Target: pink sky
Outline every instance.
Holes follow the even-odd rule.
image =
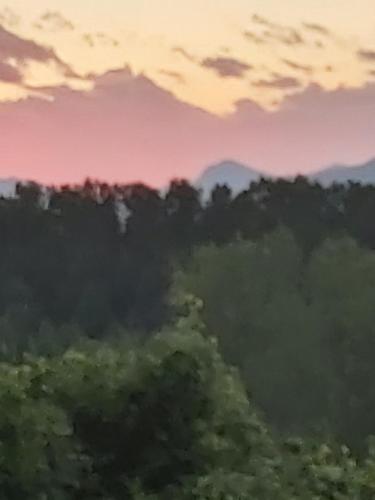
[[[92,92],[74,91],[65,87],[45,90],[54,100],[35,98],[0,105],[0,130],[1,176],[33,177],[46,182],[78,181],[87,176],[120,181],[144,180],[160,186],[173,176],[195,177],[204,166],[226,158],[237,159],[264,171],[279,173],[308,172],[338,161],[357,162],[366,160],[375,153],[375,83],[356,90],[344,89],[328,92],[317,86],[310,86],[300,94],[286,99],[278,111],[266,111],[251,101],[238,102],[236,112],[221,117],[183,103],[145,77],[133,75],[127,68],[98,77]]]

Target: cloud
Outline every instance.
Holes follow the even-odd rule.
[[[221,56],[212,58],[210,57],[204,59],[201,63],[202,67],[213,70],[221,77],[226,78],[230,77],[235,78],[242,78],[248,70],[252,68],[252,66],[242,61],[229,57],[219,57]]]
[[[160,69],[159,72],[159,73],[172,79],[181,84],[186,83],[185,77],[180,73],[176,71],[164,69]]]
[[[327,28],[319,24],[315,23],[304,22],[303,25],[306,29],[312,31],[321,35],[329,36],[331,33]]]
[[[173,176],[194,178],[203,167],[225,158],[232,158],[268,172],[283,173],[308,172],[336,162],[359,163],[374,155],[375,114],[375,83],[356,89],[342,88],[329,92],[316,85],[312,85],[285,99],[279,109],[271,112],[263,109],[250,99],[238,102],[233,113],[225,116],[217,116],[181,101],[144,76],[135,74],[128,68],[122,68],[93,78],[93,89],[88,91],[74,90],[67,87],[47,88],[43,91],[48,98],[30,97],[17,103],[0,103],[0,177],[12,175],[21,178],[35,178],[48,182],[80,181],[87,175],[112,181],[130,182],[140,179],[155,185],[164,185]]]
[[[55,31],[73,31],[75,28],[74,24],[57,11],[47,11],[41,15],[34,25],[38,29],[42,30]]]
[[[87,33],[82,36],[83,40],[88,46],[93,47],[100,45],[102,46],[106,46],[117,47],[120,45],[118,40],[102,32],[98,32],[96,33]]]
[[[9,59],[15,61],[18,65],[22,65],[28,62],[33,61],[44,63],[54,63],[63,74],[67,77],[78,78],[78,75],[71,69],[69,65],[62,61],[57,55],[52,48],[46,47],[37,43],[32,40],[22,38],[0,25],[0,62],[5,63],[9,63]]]
[[[195,57],[190,53],[188,51],[181,47],[173,47],[172,50],[173,52],[178,54],[180,55],[190,62],[196,62],[196,57]]]
[[[313,71],[313,67],[310,65],[306,65],[299,63],[296,62],[289,59],[283,59],[282,62],[292,69],[297,70],[295,71],[300,71],[304,73],[311,74]]]
[[[254,86],[266,88],[283,89],[281,90],[300,87],[301,83],[299,80],[293,77],[275,74],[274,78],[267,80],[263,79],[252,83]]]
[[[23,76],[19,69],[7,63],[0,61],[0,82],[8,83],[13,84],[21,84],[23,80]]]
[[[360,59],[370,62],[375,62],[375,50],[371,50],[360,49],[357,53]]]

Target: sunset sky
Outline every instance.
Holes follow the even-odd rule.
[[[375,156],[375,2],[371,0],[114,0],[0,0],[0,178],[12,176],[50,182],[80,181],[87,176],[126,182],[140,179],[159,186],[176,176],[194,178],[207,165],[229,158],[244,162],[263,171],[280,174],[312,171],[338,162],[359,163]]]

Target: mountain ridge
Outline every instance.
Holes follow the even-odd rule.
[[[253,169],[253,168],[244,164],[234,161],[226,160],[210,166],[203,170],[194,185],[201,189],[205,198],[216,185],[227,184],[235,194],[248,188],[251,182],[258,180],[262,177],[271,178],[278,178],[292,179],[300,174],[288,176],[276,176],[273,174]],[[328,186],[334,183],[341,183],[358,182],[362,184],[375,184],[375,156],[364,163],[353,165],[337,164],[320,170],[303,175],[312,181],[320,182],[323,186]]]
[[[16,193],[16,186],[19,181],[14,177],[10,177],[6,178],[0,179],[0,197],[14,197]]]
[[[364,184],[375,184],[375,157],[374,157],[364,163],[357,164],[355,165],[339,164],[323,169],[309,175],[312,180],[316,180],[320,182],[324,185],[328,185],[334,182],[345,183],[352,181]]]

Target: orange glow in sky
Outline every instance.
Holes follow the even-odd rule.
[[[373,0],[329,0],[289,0],[281,2],[277,0],[205,0],[176,0],[108,0],[104,1],[84,0],[34,0],[30,2],[12,0],[10,9],[8,0],[0,0],[0,18],[4,25],[19,35],[53,47],[58,55],[82,75],[92,72],[99,73],[129,64],[135,72],[142,72],[183,100],[216,113],[224,113],[231,110],[234,102],[244,98],[251,98],[264,105],[270,105],[295,89],[259,86],[259,82],[273,81],[273,74],[297,78],[303,87],[313,80],[329,90],[341,85],[358,87],[371,78],[367,62],[357,57],[357,51],[363,47],[375,49],[375,8]],[[219,78],[215,71],[199,64],[204,58],[234,58],[250,66],[243,78]],[[26,69],[27,81],[34,85],[48,85],[60,82],[62,77],[40,66]],[[0,87],[0,96],[2,100],[26,93],[8,85]],[[310,72],[286,65],[285,60],[312,68]],[[301,42],[293,39],[293,32],[300,34]],[[318,26],[324,27],[327,31],[319,30]],[[72,87],[78,83],[70,81]]]

